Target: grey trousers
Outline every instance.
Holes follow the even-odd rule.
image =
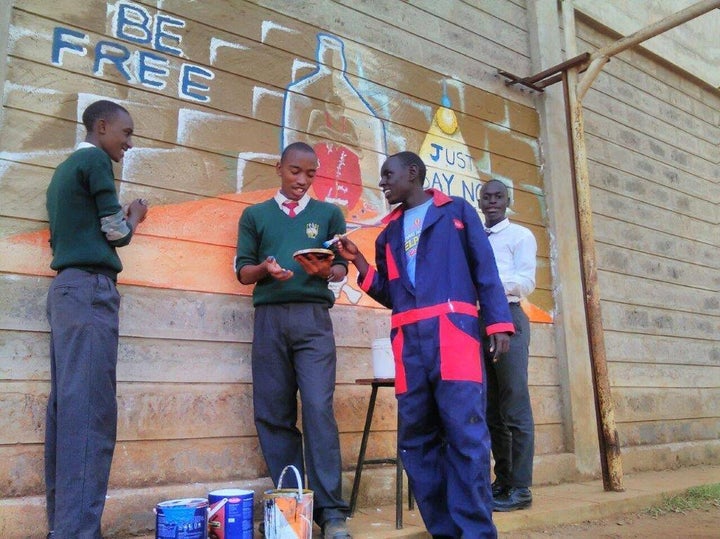
[[[341,469],[341,456],[337,423],[334,415],[333,400],[336,377],[336,352],[332,324],[327,306],[322,304],[304,303],[294,304],[263,305],[256,307],[252,353],[253,398],[255,423],[262,451],[273,481],[276,485],[283,468],[291,464],[297,467],[303,477],[307,472],[308,487],[314,491],[314,519],[320,526],[330,518],[346,518],[348,506],[342,498]],[[302,434],[297,427],[297,396],[299,390],[302,407]],[[291,472],[283,479],[283,488],[296,486],[294,476]]]
[[[54,539],[96,539],[101,537],[101,523],[116,437],[117,417],[116,390],[116,373],[120,298],[114,282],[108,277],[74,269],[66,269],[55,277],[48,293],[47,312],[51,330],[51,389],[47,410],[45,440],[45,478],[49,529],[54,531]]]
[[[519,304],[509,304],[516,332],[510,339],[510,351],[500,357],[497,363],[492,363],[492,356],[488,350],[489,342],[484,338],[484,353],[487,383],[487,422],[491,437],[492,452],[495,463],[494,470],[497,482],[510,487],[530,487],[532,483],[534,448],[534,422],[528,386],[528,365],[530,334],[529,320]]]

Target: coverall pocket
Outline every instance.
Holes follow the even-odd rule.
[[[479,382],[483,381],[479,341],[475,338],[457,327],[447,316],[443,315],[439,318],[440,366],[442,380],[466,381]]]

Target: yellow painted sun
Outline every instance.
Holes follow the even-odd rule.
[[[441,107],[436,111],[435,118],[438,125],[444,133],[451,135],[457,131],[458,125],[456,114],[453,110],[445,107]]]

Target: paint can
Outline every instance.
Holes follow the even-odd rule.
[[[390,338],[378,338],[373,341],[372,346],[373,372],[374,378],[383,379],[390,379],[395,377],[395,365]]]
[[[156,517],[156,539],[207,539],[207,522],[208,500],[203,498],[188,498],[182,499],[170,500],[158,503],[155,509]]]
[[[253,539],[253,517],[254,491],[229,488],[211,491],[208,496],[209,507],[208,520],[208,539]]]
[[[278,488],[266,491],[264,495],[264,513],[265,539],[312,539],[313,517],[313,491],[302,488],[303,483],[298,470],[295,466],[290,465],[284,468],[278,481]],[[292,469],[295,473],[298,489],[283,489],[282,485],[284,476],[288,469]]]

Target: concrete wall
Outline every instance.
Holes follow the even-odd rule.
[[[640,48],[619,54],[605,68],[584,100],[593,212],[609,373],[626,471],[700,463],[720,456],[720,340],[720,270],[719,210],[720,194],[720,93]],[[616,39],[594,28],[589,20],[581,18],[577,24],[578,50],[594,50]]]

